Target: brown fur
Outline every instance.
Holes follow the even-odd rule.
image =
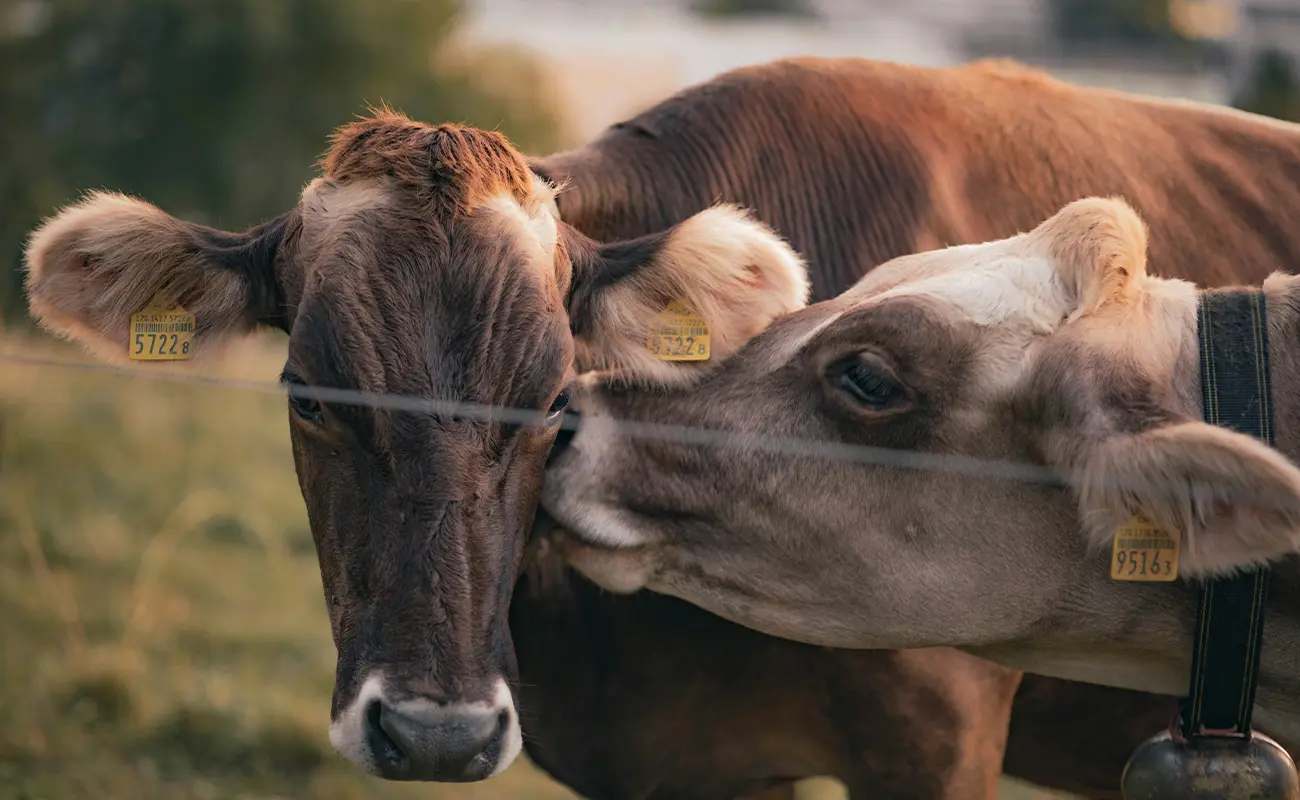
[[[650,799],[721,800],[746,796],[767,783],[787,784],[812,775],[832,775],[845,782],[853,798],[990,798],[996,796],[1010,701],[1018,683],[1016,673],[951,650],[921,652],[831,651],[769,637],[730,623],[683,602],[644,593],[625,598],[604,593],[581,578],[547,582],[548,570],[565,569],[545,554],[519,583],[510,613],[521,677],[520,697],[530,758],[547,772],[591,800]],[[1050,786],[1080,784],[1079,770],[1062,777],[1038,768],[1036,776]],[[1104,763],[1081,783],[1115,784]],[[1029,753],[1022,771],[1036,770],[1037,753]]]

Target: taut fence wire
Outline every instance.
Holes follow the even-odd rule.
[[[688,425],[649,422],[601,416],[601,425],[618,430],[622,436],[706,447],[717,447],[789,457],[821,458],[827,460],[902,469],[963,474],[970,476],[1067,487],[1074,476],[1069,470],[1034,463],[950,453],[927,452],[816,439],[779,436]],[[107,373],[138,379],[298,396],[333,404],[362,406],[393,411],[434,415],[443,418],[498,422],[503,424],[540,427],[546,424],[544,411],[460,401],[430,399],[417,396],[202,375],[187,370],[136,368],[119,365],[0,353],[0,364],[62,370]],[[575,432],[583,417],[567,413],[557,427]],[[1132,482],[1148,491],[1159,483],[1150,476]],[[1127,482],[1109,475],[1106,482],[1123,489]],[[1249,501],[1258,504],[1263,498],[1259,490],[1251,490]],[[1220,489],[1215,495],[1226,499]]]

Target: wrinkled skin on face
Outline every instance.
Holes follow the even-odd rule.
[[[516,668],[506,615],[538,497],[542,469],[568,399],[563,389],[575,366],[631,365],[653,374],[657,361],[645,351],[648,332],[669,299],[684,303],[712,320],[715,352],[727,354],[773,318],[805,302],[807,277],[799,257],[770,230],[733,206],[715,206],[653,236],[599,244],[558,221],[552,186],[539,179],[500,134],[452,125],[430,126],[387,112],[340,128],[323,163],[323,174],[306,188],[297,207],[251,232],[229,233],[183,222],[144,202],[115,194],[95,193],[49,220],[33,236],[27,252],[29,297],[33,313],[46,327],[117,361],[125,358],[127,319],[154,299],[182,305],[197,318],[192,357],[201,364],[233,337],[267,326],[290,334],[282,381],[290,387],[290,430],[294,459],[317,550],[338,659],[330,738],[342,755],[376,775],[399,780],[474,781],[498,774],[513,762],[521,748],[519,717],[511,687]],[[450,410],[314,397],[303,386],[420,400],[502,407],[517,415],[505,421]]]
[[[673,389],[654,396],[633,390],[637,375],[608,371],[582,376],[569,393],[583,420],[570,445],[552,456],[543,491],[543,505],[569,532],[561,542],[571,564],[602,585],[620,593],[645,588],[679,597],[762,632],[816,644],[876,648],[957,646],[1031,672],[1168,694],[1184,690],[1195,596],[1186,583],[1145,584],[1109,581],[1110,537],[1134,513],[1182,532],[1181,574],[1194,579],[1289,555],[1300,542],[1300,470],[1281,453],[1300,453],[1292,432],[1279,440],[1279,453],[1249,438],[1201,422],[1194,285],[1145,274],[1146,232],[1125,203],[1089,198],[1070,205],[1032,231],[1010,239],[919,254],[883,264],[842,297],[784,316],[707,374],[686,376]],[[1287,622],[1265,647],[1260,724],[1287,738],[1300,733],[1288,655],[1300,651]],[[723,429],[737,435],[718,447],[676,443],[623,432],[617,420]],[[1280,276],[1269,279],[1272,337],[1295,341],[1300,288]],[[857,446],[856,460],[754,448],[772,438]],[[1300,421],[1300,405],[1285,373],[1273,376],[1278,419]],[[1288,561],[1278,566],[1279,615],[1289,620],[1298,583]]]

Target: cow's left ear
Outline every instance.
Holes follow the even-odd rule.
[[[1085,446],[1075,481],[1082,516],[1089,524],[1096,544],[1104,546],[1117,527],[1137,513],[1165,529],[1179,531],[1183,537],[1181,561],[1184,573],[1192,577],[1224,575],[1275,561],[1300,551],[1300,466],[1254,438],[1205,422],[1189,420],[1157,427],[1138,433],[1117,433]]]
[[[570,300],[570,320],[575,337],[578,370],[614,369],[631,379],[673,386],[690,380],[731,355],[778,317],[803,307],[808,301],[809,285],[806,265],[798,253],[770,228],[736,206],[718,204],[662,232],[620,243],[597,245],[566,226],[564,240],[575,271]]]

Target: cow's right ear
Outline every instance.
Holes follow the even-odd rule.
[[[45,221],[31,234],[26,249],[26,291],[31,315],[49,332],[76,341],[106,361],[124,361],[128,357],[130,317],[155,302],[182,306],[196,318],[190,358],[201,359],[219,351],[224,344],[263,325],[287,329],[284,292],[274,266],[292,211],[245,233],[228,233],[178,219],[145,202],[116,193],[94,192]]]

